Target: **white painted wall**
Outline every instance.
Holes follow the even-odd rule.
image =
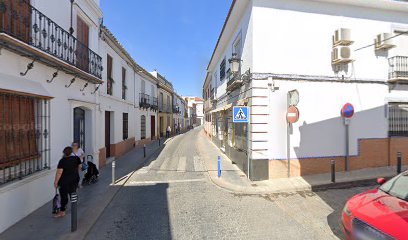
[[[237,38],[241,38],[242,52],[242,66],[241,68],[243,72],[248,69],[252,69],[253,58],[252,47],[253,42],[252,9],[252,1],[248,1],[248,4],[244,4],[245,6],[240,7],[239,11],[235,12],[233,17],[239,18],[239,22],[236,26],[232,26],[231,29],[226,30],[224,34],[225,36],[220,42],[212,62],[207,70],[211,75],[211,84],[215,89],[215,94],[217,99],[225,95],[227,84],[227,78],[223,79],[220,79],[220,65],[224,58],[226,59],[226,71],[230,68],[228,60],[231,58],[233,51],[233,44]]]
[[[381,84],[320,83],[300,81],[274,81],[275,86],[280,88],[274,92],[268,87],[268,80],[252,80],[252,87],[257,88],[243,94],[248,88],[244,86],[227,96],[226,81],[219,81],[219,66],[225,55],[227,60],[232,54],[232,44],[238,32],[242,31],[244,38],[242,62],[242,72],[249,68],[255,73],[265,73],[309,75],[333,77],[337,76],[331,64],[332,36],[337,28],[350,28],[354,42],[351,46],[352,50],[374,43],[375,36],[381,33],[408,30],[407,4],[399,8],[391,4],[387,5],[382,1],[373,1],[373,5],[368,6],[364,1],[353,1],[321,0],[317,1],[293,0],[256,0],[248,1],[238,0],[227,24],[209,67],[210,82],[215,88],[218,107],[232,101],[234,97],[242,99],[246,93],[252,96],[250,103],[257,106],[252,108],[251,124],[250,148],[255,150],[250,157],[257,159],[286,159],[286,108],[287,92],[294,89],[298,90],[300,94],[299,108],[300,112],[299,122],[294,124],[291,139],[291,157],[296,158],[331,156],[341,156],[345,154],[345,129],[340,117],[340,109],[348,101],[355,106],[356,113],[350,124],[350,154],[358,155],[358,139],[387,137],[386,105],[388,101],[407,101],[406,92],[402,90],[389,92],[388,87]],[[385,82],[388,78],[388,57],[399,55],[407,55],[408,37],[403,36],[395,39],[396,48],[381,52],[375,52],[373,47],[355,52],[354,63],[348,66],[348,71],[343,73],[346,80],[365,79],[374,79]]]
[[[46,170],[28,177],[20,181],[12,182],[0,188],[0,204],[9,207],[2,210],[0,216],[0,233],[47,202],[52,198],[54,193],[53,184],[53,180],[57,164],[61,157],[63,148],[71,144],[73,140],[73,108],[78,107],[83,107],[86,111],[86,127],[87,135],[86,146],[87,144],[86,154],[91,154],[95,157],[94,161],[98,164],[98,149],[96,140],[97,132],[97,124],[91,124],[97,121],[98,116],[97,112],[96,95],[90,93],[96,88],[92,83],[82,92],[79,90],[85,85],[85,81],[78,78],[72,86],[68,88],[65,87],[74,76],[60,72],[51,84],[46,82],[56,70],[37,62],[34,63],[34,67],[26,76],[21,77],[19,73],[25,70],[27,65],[31,60],[15,54],[3,48],[0,54],[0,70],[2,74],[6,74],[14,77],[21,78],[40,84],[53,98],[51,101],[50,123],[51,127],[50,131],[51,143],[51,170]],[[69,1],[62,0],[48,1],[32,0],[32,5],[63,28],[68,31],[70,24],[70,5]],[[85,9],[93,8],[87,13],[90,18],[90,48],[97,52],[99,48],[98,37],[98,19],[102,16],[98,5],[94,4],[90,6],[88,0],[76,1],[81,8]],[[22,84],[18,91],[25,92],[30,90]],[[78,7],[74,8],[74,20],[78,12]],[[76,22],[74,22],[74,28],[76,28]]]
[[[295,0],[288,1],[284,0],[271,1],[265,0],[254,0],[253,16],[254,28],[253,52],[254,56],[254,72],[267,73],[301,74],[335,76],[331,64],[332,36],[337,28],[350,28],[353,42],[351,46],[353,50],[373,43],[377,34],[394,31],[396,29],[408,30],[408,19],[404,16],[408,13],[373,9],[347,5],[313,1]],[[355,64],[349,66],[349,71],[345,75],[357,78],[386,79],[388,72],[388,63],[387,58],[395,54],[395,50],[388,52],[376,53],[372,47],[354,53]]]
[[[100,105],[99,112],[99,118],[102,124],[98,136],[98,149],[105,148],[105,111],[110,111],[111,113],[111,132],[111,144],[115,144],[123,141],[123,113],[128,113],[128,138],[135,137],[135,126],[134,122],[136,121],[135,98],[135,77],[133,69],[129,65],[109,44],[101,39],[100,42],[100,48],[99,52],[103,59],[103,67],[102,78],[104,83],[98,91],[99,96],[98,101]],[[107,57],[108,53],[112,58],[112,77],[114,81],[113,86],[113,95],[107,95]],[[126,99],[122,99],[122,68],[126,68],[126,84],[127,88],[126,93]]]
[[[71,144],[73,139],[73,108],[79,106],[83,107],[90,111],[92,119],[95,119],[96,104],[95,95],[90,94],[94,88],[93,83],[86,88],[84,92],[79,92],[86,82],[78,78],[70,88],[65,87],[74,76],[60,72],[57,78],[51,83],[47,83],[46,80],[50,79],[55,70],[40,63],[34,63],[34,68],[23,78],[41,84],[52,97],[54,97],[51,101],[51,127],[50,131],[51,137],[51,169],[55,169],[58,162],[62,155],[63,148]],[[5,204],[12,199],[32,199],[29,204],[23,204],[9,214],[0,214],[0,233],[14,223],[13,219],[16,221],[27,215],[37,208],[51,199],[54,193],[52,177],[40,175],[34,178],[38,179],[32,182],[27,180],[23,182],[17,181],[9,184],[10,188],[1,188],[0,197],[0,204]],[[0,57],[0,66],[6,66],[1,68],[2,73],[17,77],[21,77],[19,73],[25,70],[27,65],[31,60],[19,56],[3,48]],[[92,136],[92,147],[87,148],[87,154],[93,154],[95,158],[95,162],[98,162],[98,151],[95,140],[96,125],[88,126]],[[25,92],[24,86],[21,87],[20,92]],[[45,171],[52,175],[55,171]],[[26,191],[26,189],[31,189],[34,191]],[[9,191],[4,189],[13,189]]]

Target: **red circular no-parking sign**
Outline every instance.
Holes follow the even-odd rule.
[[[341,112],[342,117],[347,118],[351,118],[354,114],[354,106],[352,104],[348,103],[347,103],[342,107]]]
[[[298,121],[299,117],[299,111],[297,107],[292,105],[292,106],[289,107],[287,111],[287,116],[286,114],[287,122],[290,123],[294,123]]]

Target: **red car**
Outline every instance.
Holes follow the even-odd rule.
[[[378,239],[385,240],[391,239],[408,240],[408,170],[386,182],[384,178],[380,178],[376,181],[381,185],[379,188],[370,190],[366,192],[359,194],[348,200],[342,212],[342,224],[346,239],[359,240],[374,240]]]

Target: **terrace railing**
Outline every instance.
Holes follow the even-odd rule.
[[[4,33],[57,58],[79,69],[100,79],[102,76],[102,58],[94,52],[85,44],[80,41],[49,18],[31,5],[25,0],[0,0],[0,33]]]

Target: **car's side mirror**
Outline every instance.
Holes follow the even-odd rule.
[[[380,185],[384,184],[386,182],[385,178],[377,178],[377,183]]]

